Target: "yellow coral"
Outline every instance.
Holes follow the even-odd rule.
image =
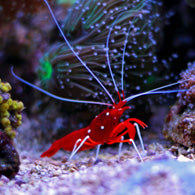
[[[5,92],[9,92],[11,89],[11,85],[8,83],[1,83],[0,86],[1,91]]]
[[[1,124],[5,127],[9,126],[11,123],[9,119],[5,117],[1,119]]]
[[[24,109],[24,105],[23,102],[19,101],[17,105],[17,109],[20,111]]]
[[[3,101],[3,98],[4,97],[0,96],[0,105]]]
[[[9,126],[4,129],[4,130],[7,135],[12,139],[15,137],[16,133],[11,126]]]
[[[1,113],[2,112],[4,112],[8,110],[9,109],[9,105],[6,101],[4,104],[3,102],[0,106]]]
[[[20,126],[22,123],[22,117],[21,112],[24,108],[24,106],[22,102],[20,101],[12,100],[11,96],[9,93],[9,92],[12,88],[10,84],[8,83],[3,83],[0,78],[0,127],[2,131],[3,131],[12,139],[15,137],[16,133],[16,128]]]

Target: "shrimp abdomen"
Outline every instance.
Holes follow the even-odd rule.
[[[57,140],[53,142],[51,146],[48,150],[41,154],[41,157],[50,157],[57,153],[59,149],[63,149],[67,151],[72,151],[78,139],[84,139],[87,133],[87,131],[88,127],[87,127],[74,131],[60,139]],[[78,151],[80,151],[85,150],[89,148],[84,146]]]

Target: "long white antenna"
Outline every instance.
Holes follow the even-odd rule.
[[[73,53],[75,56],[86,69],[92,76],[100,85],[104,90],[110,98],[111,99],[114,104],[115,102],[111,95],[102,83],[91,70],[86,64],[79,56],[75,51],[71,45],[70,44],[62,30],[58,22],[57,21],[55,16],[47,0],[44,0],[44,1],[46,4],[50,12],[52,17],[60,32],[67,45]]]
[[[161,87],[156,88],[145,92],[130,96],[123,100],[123,101],[127,101],[127,102],[131,100],[140,96],[154,94],[163,94],[172,93],[176,93],[180,91],[187,91],[185,90],[175,90],[161,91],[159,90],[163,89],[179,84],[187,81],[191,79],[187,79],[185,80],[179,81],[171,84],[165,85]]]
[[[126,45],[127,47],[129,32],[130,34],[130,30],[132,27],[133,23],[131,23],[128,29],[128,33],[127,31],[124,47],[123,50],[122,61],[121,76],[121,87],[123,93],[124,91],[124,71],[125,57]]]
[[[105,103],[92,101],[80,100],[70,99],[57,96],[45,90],[38,87],[39,86],[34,85],[31,83],[21,78],[14,73],[13,68],[12,66],[11,68],[11,72],[14,77],[18,80],[25,84],[26,84],[47,95],[55,99],[68,102],[79,103],[97,104],[100,105],[112,106],[112,104]]]
[[[106,50],[107,62],[109,69],[112,80],[116,91],[117,93],[119,91],[115,81],[113,73],[111,67],[109,56],[109,41],[111,33],[111,31],[112,31],[115,24],[121,14],[120,14],[113,23],[109,30],[108,37],[107,35]]]

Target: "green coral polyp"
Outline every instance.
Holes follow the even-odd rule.
[[[41,81],[48,80],[51,78],[53,70],[52,67],[51,63],[46,59],[44,58],[43,57],[40,61],[40,68],[38,70],[39,76],[41,80]]]
[[[0,78],[0,131],[6,132],[5,133],[12,139],[15,137],[16,133],[16,128],[20,126],[22,122],[22,117],[21,112],[24,108],[24,106],[22,102],[14,100],[11,99],[11,94],[10,96],[9,92],[11,89],[11,85],[8,83],[2,83]]]

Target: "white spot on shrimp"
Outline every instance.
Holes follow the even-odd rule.
[[[107,111],[106,116],[109,116],[110,113],[108,112]]]
[[[91,129],[89,129],[88,132],[89,134],[91,131]]]
[[[101,126],[101,130],[105,129],[104,128],[104,126]]]

